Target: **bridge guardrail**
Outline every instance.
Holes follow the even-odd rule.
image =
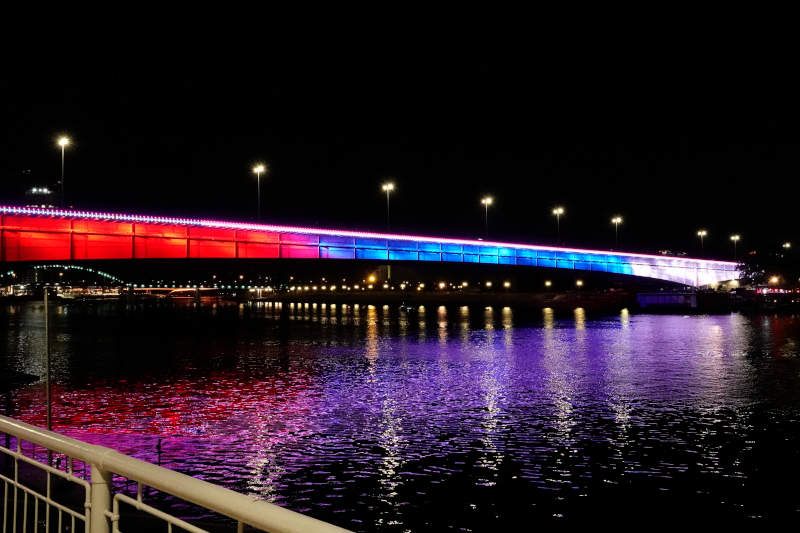
[[[237,531],[242,532],[245,525],[264,531],[278,533],[343,533],[347,530],[304,515],[144,461],[127,456],[109,448],[90,444],[30,425],[4,416],[0,416],[0,432],[6,435],[5,446],[0,442],[0,458],[7,458],[7,476],[0,469],[0,482],[2,486],[2,532],[50,530],[75,532],[80,523],[86,533],[120,532],[120,505],[127,505],[165,523],[169,532],[175,527],[192,532],[207,531],[146,503],[143,499],[144,488],[154,489],[232,519],[237,522]],[[53,488],[56,478],[72,487],[73,498],[79,490],[82,504],[59,502]],[[136,497],[121,492],[112,493],[113,475],[122,477],[136,484]],[[20,475],[20,465],[44,473],[44,481],[37,482]],[[26,453],[24,443],[40,446],[46,450],[37,457],[35,451]],[[76,460],[84,465],[82,473],[74,467]]]

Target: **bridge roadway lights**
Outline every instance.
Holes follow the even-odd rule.
[[[735,262],[561,247],[410,235],[282,226],[235,222],[35,208],[0,206],[1,259],[9,262],[22,261],[37,262],[129,259],[281,259],[349,259],[383,261],[420,261],[532,266],[601,272],[648,277],[696,287],[740,278],[739,266]]]

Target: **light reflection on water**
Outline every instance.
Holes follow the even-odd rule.
[[[434,307],[400,310],[381,305],[303,304],[261,304],[247,305],[59,306],[54,315],[55,429],[358,530],[481,530],[527,520],[618,519],[622,500],[627,518],[670,510],[676,516],[698,511],[725,518],[793,516],[800,508],[795,492],[778,491],[772,477],[800,475],[800,368],[797,339],[800,323],[796,317],[692,316],[631,315],[626,309],[616,316],[590,317],[582,308],[560,317],[551,309],[525,313],[505,307]],[[4,366],[35,374],[41,373],[42,307],[32,303],[5,308]],[[13,416],[42,426],[44,415],[40,386],[16,390],[7,399]]]

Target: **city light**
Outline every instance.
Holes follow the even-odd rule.
[[[490,196],[486,196],[481,199],[481,203],[485,209],[485,235],[487,239],[489,234],[488,229],[488,210],[489,206],[493,204],[493,198]]]
[[[485,281],[485,286],[488,288],[492,287],[492,283],[491,281],[487,281],[486,283]]]
[[[707,230],[703,229],[697,231],[697,235],[700,239],[701,247],[701,252],[703,251],[704,247],[704,239],[707,235],[708,234]]]
[[[734,248],[734,260],[736,260],[737,256],[737,245],[740,239],[740,235],[736,234],[730,236],[730,240],[733,242]]]
[[[441,289],[444,289],[446,287],[446,283],[444,282],[439,282],[438,286],[440,290]]]
[[[550,280],[546,280],[544,284],[545,284],[545,287],[550,287],[552,286],[552,282]]]
[[[618,247],[618,232],[619,224],[621,224],[623,220],[621,216],[614,216],[611,220],[615,227],[615,247]]]
[[[389,182],[382,185],[382,189],[386,194],[387,218],[387,229],[391,230],[390,215],[390,193],[395,190],[395,186],[393,182]]]
[[[791,248],[791,244],[790,242],[786,242],[782,244],[782,247],[785,249],[789,249]]]
[[[61,177],[60,181],[61,195],[61,205],[62,209],[66,207],[65,194],[65,149],[71,142],[69,138],[65,136],[63,136],[58,139],[57,143],[61,149]]]
[[[252,170],[257,176],[257,218],[260,222],[261,216],[261,210],[260,187],[260,179],[262,174],[266,172],[266,165],[262,164],[257,164]]]
[[[576,286],[578,287],[582,287],[584,284],[584,282],[580,279],[576,281]]]
[[[376,281],[376,277],[374,275],[370,275],[368,278],[368,280],[370,283],[374,283]]]
[[[557,243],[560,243],[560,216],[565,213],[565,208],[558,206],[552,209],[552,214],[556,216],[557,224]]]
[[[777,276],[771,276],[769,279],[769,283],[773,284],[777,284],[780,280],[781,279]]]
[[[512,284],[508,281],[505,281],[503,284],[504,288],[509,288],[511,285]]]

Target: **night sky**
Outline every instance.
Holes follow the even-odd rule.
[[[392,201],[393,229],[430,234],[475,237],[483,235],[482,194],[492,194],[491,238],[547,243],[556,237],[552,206],[563,205],[562,234],[567,245],[613,246],[612,215],[622,214],[621,247],[646,251],[665,249],[697,253],[696,229],[708,228],[707,248],[721,257],[731,256],[730,233],[742,233],[741,249],[776,246],[784,240],[799,239],[793,188],[800,175],[800,126],[792,86],[756,57],[739,52],[668,47],[654,50],[628,45],[622,51],[586,45],[543,48],[526,42],[490,47],[452,42],[433,47],[399,46],[390,49],[364,42],[348,46],[294,46],[232,60],[238,53],[140,50],[109,62],[72,57],[68,68],[1,73],[0,202],[17,204],[25,188],[56,183],[61,159],[54,139],[63,132],[74,140],[65,160],[68,198],[76,208],[253,220],[256,209],[255,161],[266,161],[272,170],[262,182],[264,222],[385,230],[385,199],[379,185],[389,178],[397,185]]]

